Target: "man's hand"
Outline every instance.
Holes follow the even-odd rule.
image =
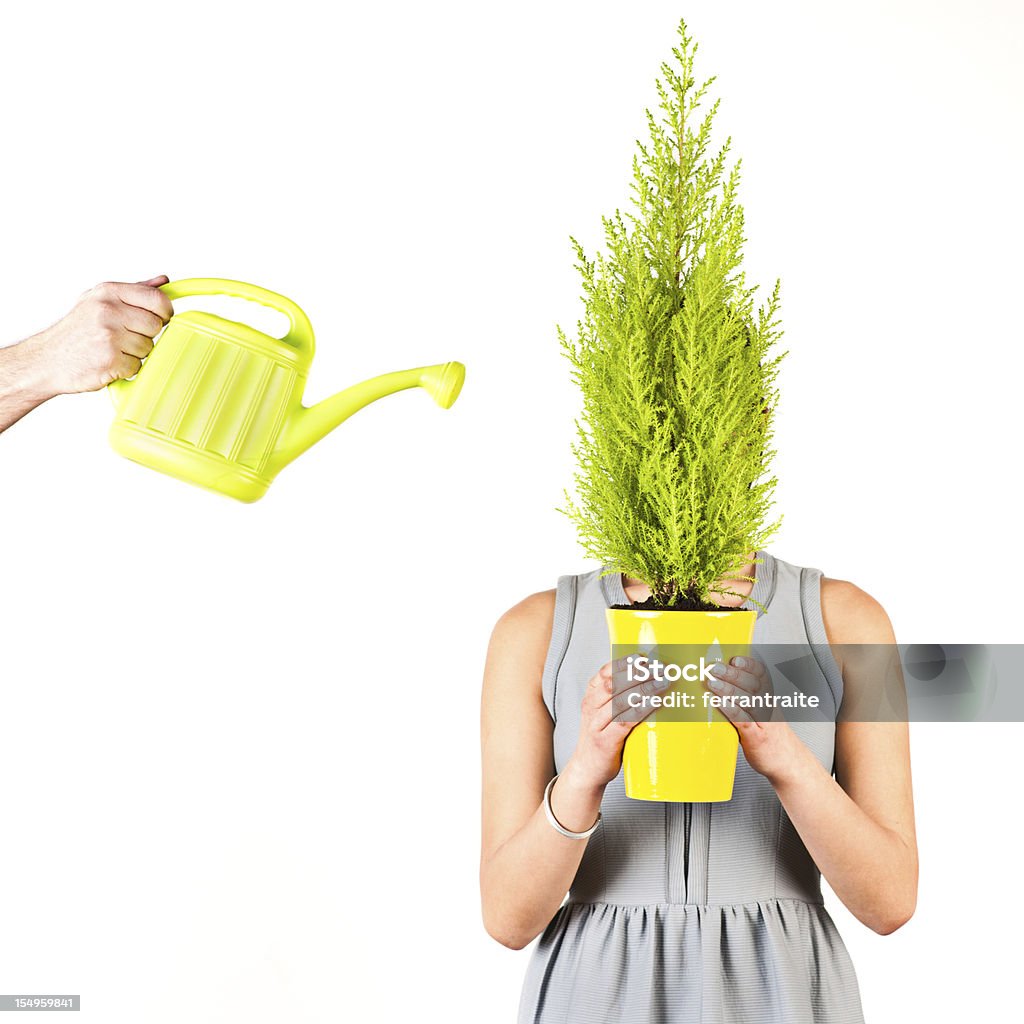
[[[34,351],[42,367],[48,390],[55,395],[98,390],[115,380],[134,376],[153,347],[153,341],[173,315],[172,303],[158,288],[169,280],[165,275],[136,283],[102,283],[86,292],[63,319],[26,342]]]
[[[98,390],[115,380],[133,376],[153,347],[153,341],[174,313],[170,302],[159,288],[169,280],[163,275],[136,283],[102,283],[84,294],[68,315],[49,328],[19,343],[0,349],[0,432],[55,395]]]

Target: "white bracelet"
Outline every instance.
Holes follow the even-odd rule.
[[[567,838],[580,840],[589,838],[597,829],[601,822],[601,813],[599,812],[594,825],[584,832],[573,832],[563,827],[557,820],[551,807],[550,794],[553,786],[559,776],[557,775],[550,780],[544,792],[543,805],[548,821],[555,830]]]

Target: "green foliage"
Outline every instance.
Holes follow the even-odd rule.
[[[661,64],[659,117],[646,110],[650,138],[633,156],[632,213],[603,217],[606,251],[589,260],[577,239],[571,238],[582,279],[584,312],[575,341],[557,331],[583,395],[583,415],[573,449],[578,461],[576,501],[567,495],[566,513],[575,521],[586,553],[649,585],[656,607],[709,607],[715,581],[746,579],[739,571],[780,525],[767,523],[775,477],[768,477],[778,365],[784,355],[768,352],[781,334],[778,321],[779,281],[766,305],[754,310],[755,287],[748,288],[741,268],[744,213],[737,200],[740,161],[726,168],[731,138],[712,156],[708,151],[718,100],[699,117],[702,101],[713,77],[697,88],[692,68],[697,47],[681,22],[674,64]],[[732,593],[725,583],[713,592]]]

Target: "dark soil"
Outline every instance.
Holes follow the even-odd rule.
[[[624,610],[661,611],[722,611],[739,610],[738,607],[726,608],[715,604],[684,598],[671,605],[664,605],[658,603],[650,597],[644,601],[628,605],[613,605],[613,609]]]

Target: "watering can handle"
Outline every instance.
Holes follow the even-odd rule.
[[[288,317],[290,325],[288,333],[283,340],[292,346],[309,361],[313,358],[315,346],[313,330],[309,319],[299,306],[284,296],[254,285],[239,281],[224,279],[193,278],[170,282],[159,289],[171,300],[188,297],[207,295],[222,295],[249,300],[276,310]]]

